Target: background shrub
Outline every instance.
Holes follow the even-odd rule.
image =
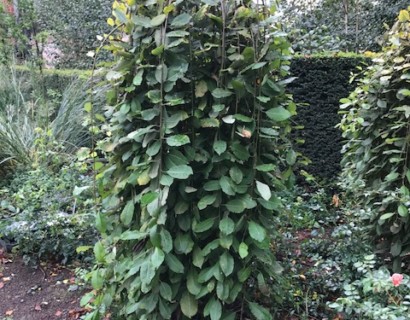
[[[341,171],[340,167],[342,143],[342,135],[340,130],[335,127],[340,122],[341,117],[338,113],[341,98],[345,97],[354,87],[354,83],[349,82],[352,74],[358,72],[360,67],[367,61],[365,57],[359,56],[315,56],[311,57],[297,57],[292,60],[290,72],[292,76],[296,78],[288,87],[294,98],[295,102],[299,104],[298,113],[294,121],[299,125],[303,125],[303,129],[294,131],[295,138],[305,142],[297,145],[297,150],[309,158],[311,162],[304,170],[326,182],[333,182]]]

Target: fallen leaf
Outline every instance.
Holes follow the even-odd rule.
[[[62,311],[58,310],[59,311],[56,311],[55,315],[56,317],[60,317],[62,315]]]
[[[40,305],[41,304],[36,304],[34,309],[37,311],[41,311],[42,309]]]
[[[7,310],[5,313],[6,316],[12,316],[14,312],[14,310]]]
[[[0,282],[0,288],[1,290],[4,286],[4,283],[2,282]]]

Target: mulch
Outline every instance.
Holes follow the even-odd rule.
[[[80,300],[84,292],[83,287],[78,285],[73,271],[59,264],[43,263],[35,269],[24,264],[23,260],[19,257],[8,256],[0,260],[0,320],[59,320],[68,319],[66,320],[78,319],[85,311],[80,305]]]

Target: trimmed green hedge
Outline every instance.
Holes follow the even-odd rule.
[[[343,54],[334,56],[324,55],[308,57],[296,57],[291,64],[291,75],[296,78],[288,87],[294,98],[295,102],[299,104],[297,116],[295,120],[298,125],[303,125],[304,129],[296,131],[295,135],[297,139],[305,140],[304,144],[300,145],[296,148],[313,162],[303,169],[325,183],[332,182],[337,177],[341,170],[340,166],[342,142],[341,131],[335,127],[342,118],[338,115],[340,99],[348,96],[356,85],[350,82],[351,75],[358,72],[358,67],[366,63],[369,59],[364,56],[349,54]]]
[[[90,78],[91,74],[91,70],[65,69],[43,69],[43,78],[46,89],[62,93],[68,85],[78,78],[82,78],[86,79]],[[12,67],[17,71],[18,78],[22,78],[31,79],[30,83],[35,84],[35,83],[40,84],[41,82],[41,77],[40,73],[38,69],[30,68],[28,66],[16,65]]]

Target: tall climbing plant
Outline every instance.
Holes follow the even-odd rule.
[[[94,310],[86,319],[98,319],[108,311],[118,319],[246,319],[251,313],[257,319],[270,319],[269,310],[263,306],[264,299],[255,297],[275,297],[275,280],[281,270],[271,250],[270,235],[276,228],[272,219],[282,204],[277,194],[294,177],[290,168],[297,158],[287,138],[291,125],[289,120],[295,112],[295,105],[284,90],[285,77],[289,68],[289,45],[274,16],[275,6],[268,7],[260,1],[208,0],[144,1],[124,0],[113,3],[113,16],[108,22],[116,28],[108,47],[117,58],[116,64],[106,75],[113,87],[108,93],[112,106],[105,112],[108,117],[107,139],[100,144],[111,160],[98,175],[104,210],[97,216],[97,226],[103,238],[95,245],[96,266],[90,279],[97,295],[93,299]],[[92,293],[82,300],[86,304]]]
[[[409,50],[410,16],[409,10],[402,10],[395,25],[388,34],[388,40],[384,45],[383,51],[365,73],[358,88],[346,99],[342,99],[342,109],[343,117],[340,126],[347,141],[344,147],[344,155],[342,163],[344,168],[342,177],[348,189],[354,193],[359,203],[371,210],[371,214],[365,217],[370,228],[371,234],[381,252],[390,253],[393,259],[393,266],[396,271],[400,270],[403,258],[407,258],[410,251],[410,217],[409,213],[410,201],[410,86],[410,65],[408,59]]]

